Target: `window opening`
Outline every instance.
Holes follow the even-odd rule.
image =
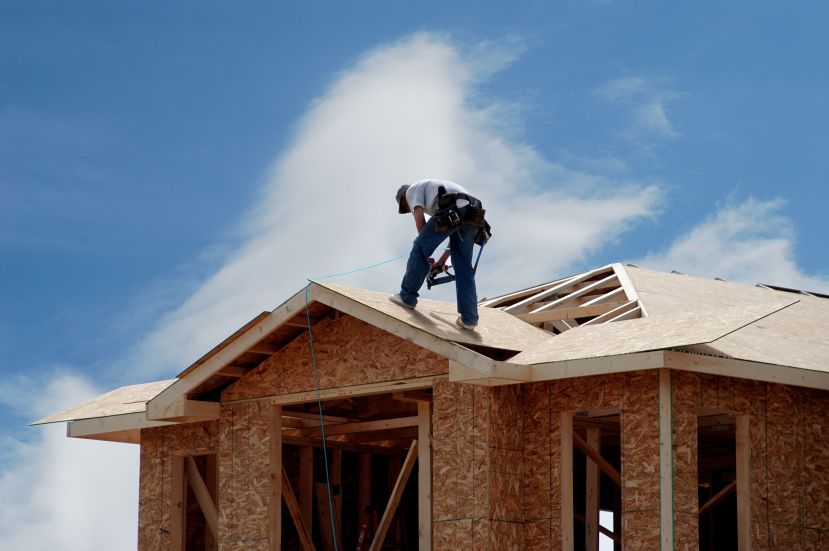
[[[737,549],[738,538],[737,491],[736,419],[734,415],[718,413],[698,416],[698,429],[697,434],[699,531],[699,551],[716,551]]]

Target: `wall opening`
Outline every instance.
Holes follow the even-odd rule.
[[[310,549],[309,542],[318,550],[334,550],[335,532],[337,548],[364,551],[378,549],[415,550],[421,548],[420,537],[431,538],[430,455],[431,391],[422,391],[328,401],[323,406],[331,496],[329,500],[318,407],[315,403],[288,405],[281,410],[282,430],[281,462],[284,470],[280,541],[283,549]]]
[[[699,415],[698,420],[697,454],[698,468],[699,551],[714,551],[738,549],[738,520],[737,505],[738,501],[737,464],[737,421],[734,415],[722,413]]]
[[[572,458],[570,478],[572,485],[571,491],[563,487],[571,496],[571,505],[566,503],[563,512],[569,509],[573,512],[562,520],[572,527],[572,547],[566,543],[568,548],[590,551],[621,551],[621,444],[620,415],[617,409],[578,411],[569,417],[572,431],[572,444],[569,453]]]

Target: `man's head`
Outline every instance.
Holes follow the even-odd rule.
[[[406,196],[406,192],[410,185],[402,185],[398,190],[395,197],[399,207],[398,211],[400,214],[404,214],[410,212],[410,210]]]

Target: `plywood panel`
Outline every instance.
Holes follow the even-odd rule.
[[[455,321],[458,316],[456,304],[452,302],[445,302],[426,299],[420,299],[415,310],[404,308],[389,301],[389,294],[327,283],[320,285],[380,312],[389,318],[400,321],[446,340],[509,350],[520,351],[548,337],[548,333],[529,324],[520,322],[513,316],[498,309],[486,308],[479,308],[480,321],[475,333],[458,328]]]
[[[622,513],[623,533],[623,548],[627,551],[653,551],[659,549],[660,529],[659,514],[659,510],[648,510],[646,511],[631,511]]]
[[[559,335],[549,337],[547,341],[530,348],[512,358],[511,362],[523,364],[541,364],[596,357],[625,354],[709,343],[792,304],[795,300],[771,300],[765,303],[748,305],[736,308],[722,308],[702,313],[696,312],[677,314],[671,317],[635,319],[603,324],[577,327]]]
[[[92,399],[66,409],[38,421],[32,424],[42,424],[66,421],[104,417],[146,411],[146,402],[153,398],[175,382],[175,380],[160,381],[121,387]]]
[[[162,460],[163,456],[162,433],[160,429],[143,429],[142,434],[142,442],[140,454],[139,505],[138,540],[138,551],[149,551],[161,548],[161,530],[160,532],[162,505]]]
[[[361,384],[390,381],[448,373],[447,360],[429,351],[350,316],[342,315],[339,319],[329,318],[323,319],[314,326],[314,348],[321,389]],[[276,395],[315,389],[314,374],[308,333],[304,333],[231,386],[223,394],[222,399],[226,401]]]
[[[811,528],[829,531],[829,392],[805,390],[803,394],[804,426],[804,446],[803,469],[804,493],[804,525]]]
[[[658,372],[638,372],[628,375],[621,418],[622,444],[622,511],[632,511],[658,510],[659,506],[659,428],[658,405]]]

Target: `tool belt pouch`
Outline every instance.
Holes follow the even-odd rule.
[[[474,243],[482,247],[488,242],[492,235],[491,230],[491,226],[484,220],[482,225],[479,229],[478,233],[476,234]]]
[[[444,187],[440,186],[438,192],[438,209],[434,216],[435,220],[435,227],[438,232],[445,232],[457,229],[464,222],[456,205],[457,199],[457,193],[447,193]]]
[[[475,206],[470,205],[467,209],[465,223],[481,228],[484,227],[485,221],[485,216],[486,210],[482,208]]]

